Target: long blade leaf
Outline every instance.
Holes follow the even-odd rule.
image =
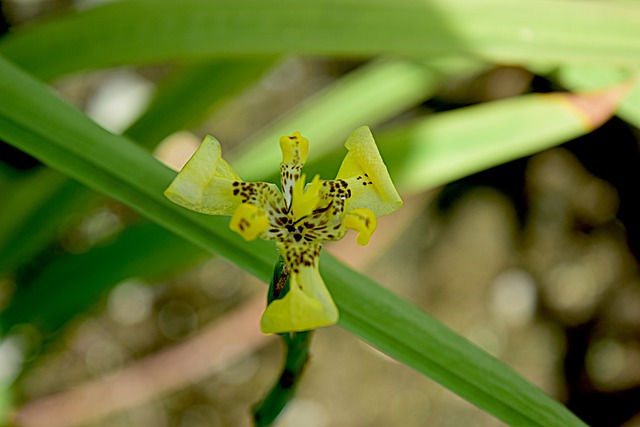
[[[385,157],[397,168],[391,171],[401,187],[408,191],[418,191],[444,184],[490,167],[538,152],[585,134],[598,127],[615,114],[618,103],[627,95],[626,87],[614,87],[598,93],[582,94],[553,93],[549,94],[533,94],[461,108],[417,120],[380,136],[379,140]]]
[[[344,137],[354,129],[364,124],[372,125],[395,116],[431,97],[445,78],[457,74],[481,70],[484,65],[456,58],[439,58],[430,61],[388,60],[378,60],[361,67],[347,75],[299,105],[292,111],[272,123],[247,141],[242,156],[233,159],[234,168],[247,180],[261,179],[272,173],[273,169],[264,169],[280,161],[280,153],[271,149],[273,142],[283,135],[298,131],[314,142],[313,149],[314,159],[343,148]]]
[[[640,64],[640,4],[628,1],[582,2],[567,0],[433,0],[429,1],[341,0],[308,1],[292,0],[180,0],[130,0],[110,3],[27,29],[5,38],[0,45],[0,52],[39,77],[50,78],[85,69],[226,55],[266,55],[290,53],[365,57],[383,53],[391,53],[422,58],[441,54],[460,54],[483,58],[498,63],[601,63],[636,66]]]

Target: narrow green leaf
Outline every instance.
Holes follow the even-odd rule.
[[[590,131],[584,113],[570,103],[563,94],[532,94],[458,109],[433,115],[379,136],[378,140],[386,160],[391,166],[391,171],[399,186],[408,191],[419,191],[434,187],[508,161],[523,157],[567,141]]]
[[[621,101],[617,109],[616,114],[623,119],[640,128],[640,82],[637,71],[616,68],[609,66],[564,66],[555,72],[554,76],[562,85],[568,89],[578,91],[590,91],[599,90],[616,85],[625,83],[631,85],[630,91]]]
[[[322,273],[339,305],[341,316],[340,325],[359,336],[386,354],[409,365],[452,390],[467,400],[491,413],[511,426],[586,426],[564,408],[503,364],[412,305],[336,260],[327,256],[321,259]],[[343,304],[349,300],[353,304]]]
[[[391,53],[422,58],[441,54],[470,55],[499,63],[603,63],[619,65],[640,65],[640,4],[628,1],[582,2],[567,0],[441,0],[420,1],[410,0],[325,0],[321,1],[273,0],[266,2],[259,0],[184,0],[178,2],[167,0],[129,0],[110,3],[19,31],[5,38],[0,45],[0,52],[39,77],[50,78],[86,69],[227,55],[270,55],[286,53],[366,57],[384,53]]]
[[[222,101],[254,82],[272,64],[273,60],[209,61],[191,65],[171,77],[159,90],[147,110],[125,133],[143,147],[151,149],[170,133],[195,123],[208,111],[221,105]],[[41,178],[34,177],[4,192],[6,198],[15,195],[14,200],[6,200],[4,205],[0,206],[0,217],[4,218],[0,225],[0,272],[6,272],[20,265],[52,242],[61,230],[62,222],[73,212],[79,210],[95,197],[94,193],[64,176],[51,171],[44,171]],[[20,309],[32,312],[31,305]]]
[[[234,167],[243,178],[248,180],[261,179],[274,173],[271,165],[279,163],[281,154],[272,148],[280,136],[298,131],[312,142],[313,157],[318,158],[343,147],[345,137],[354,129],[364,124],[372,125],[395,116],[429,98],[435,91],[442,80],[447,76],[480,70],[483,66],[474,62],[453,58],[440,58],[427,62],[400,60],[377,60],[355,70],[301,104],[293,111],[285,115],[249,139],[243,146],[242,156],[233,160]]]
[[[275,258],[273,246],[265,242],[252,243],[257,252],[251,254],[247,253],[245,244],[239,242],[236,234],[227,229],[227,219],[216,217],[205,217],[178,207],[163,197],[162,193],[176,174],[157,161],[150,162],[148,153],[125,138],[114,135],[98,127],[84,115],[51,95],[48,88],[30,79],[6,61],[0,60],[0,96],[7,101],[0,104],[0,121],[1,137],[29,153],[46,159],[45,164],[59,170],[91,188],[103,190],[126,204],[134,206],[149,218],[172,230],[178,230],[170,224],[182,223],[182,235],[186,238],[185,232],[205,244],[212,232],[225,244],[220,245],[221,256],[235,259],[241,267],[257,275],[263,270],[268,275]],[[268,260],[266,266],[259,263],[257,259]]]
[[[206,249],[225,257],[264,280],[269,278],[275,259],[274,247],[266,242],[246,244],[227,228],[225,220],[200,215],[175,206],[163,198],[162,191],[175,174],[149,156],[145,151],[123,138],[110,134],[97,126],[84,115],[57,98],[46,87],[0,58],[0,96],[4,101],[0,106],[0,136],[15,146],[92,187],[120,200],[175,233]],[[321,262],[323,274],[342,313],[340,324],[400,361],[427,375],[509,424],[548,427],[585,426],[573,414],[497,360],[474,346],[432,318],[360,274],[352,271],[331,257],[325,256]]]

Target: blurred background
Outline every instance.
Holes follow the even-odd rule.
[[[0,317],[5,338],[0,344],[0,378],[6,411],[25,427],[58,425],[180,427],[250,426],[250,408],[264,395],[279,373],[282,347],[276,338],[261,336],[256,328],[267,287],[245,272],[146,222],[125,206],[66,181],[26,155],[2,143],[0,153],[3,195],[7,204],[31,207],[30,247],[22,256],[1,245]],[[371,245],[357,249],[352,235],[324,249],[415,304],[519,372],[593,426],[640,426],[640,280],[638,269],[640,214],[636,200],[640,174],[637,130],[616,117],[591,134],[528,157],[516,160],[427,191],[404,191],[405,208],[381,220]],[[402,426],[497,426],[504,425],[427,378],[385,356],[337,326],[317,331],[310,361],[297,396],[277,425],[293,427]],[[265,63],[253,79],[206,108],[200,119],[167,136],[154,152],[159,159],[179,170],[207,133],[216,136],[231,164],[247,150],[246,141],[273,121],[367,64],[362,61],[293,56]],[[124,133],[152,100],[156,90],[182,71],[178,64],[128,67],[76,74],[55,81],[55,90],[107,129]],[[528,93],[562,90],[556,83],[522,68],[488,66],[438,81],[432,95],[371,126],[375,135],[414,118]],[[3,0],[0,31],[17,28],[98,2],[63,0]],[[344,151],[315,160],[312,140],[309,170],[333,178]],[[43,286],[60,288],[45,298],[38,297]],[[275,178],[279,164],[264,165]],[[5,212],[0,222],[19,221]],[[111,259],[130,259],[114,268]]]

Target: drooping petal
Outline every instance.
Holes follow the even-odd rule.
[[[233,215],[229,225],[230,229],[241,235],[246,241],[250,241],[254,240],[268,228],[269,224],[269,220],[265,214],[264,210],[254,205],[243,203],[236,210]]]
[[[289,290],[285,296],[270,303],[263,314],[261,321],[261,330],[265,333],[280,333],[304,331],[335,324],[339,318],[338,310],[320,275],[318,268],[320,245],[316,244],[296,245],[284,247],[284,244],[279,244],[279,249],[284,256],[290,271],[290,279]]]
[[[376,217],[388,214],[400,208],[403,203],[389,175],[386,167],[380,155],[372,135],[368,127],[364,126],[357,129],[350,135],[345,144],[349,151],[344,160],[337,175],[337,180],[341,179],[348,182],[351,195],[348,204],[348,209],[366,208],[372,211]]]
[[[342,223],[344,227],[358,231],[357,243],[364,246],[368,244],[371,236],[376,229],[377,225],[376,217],[372,211],[362,208],[349,211],[344,217]]]
[[[207,136],[199,148],[164,192],[165,196],[175,203],[192,210],[211,215],[233,215],[237,208],[243,203],[249,203],[266,209],[269,204],[277,204],[281,203],[282,198],[276,185],[262,182],[243,182],[237,174],[222,157],[221,148],[219,142],[211,136]]]
[[[291,135],[281,137],[279,141],[283,156],[283,160],[280,167],[281,173],[281,185],[287,209],[291,207],[295,183],[300,177],[300,172],[307,159],[309,148],[309,143],[307,139],[301,136],[299,132],[296,132]]]

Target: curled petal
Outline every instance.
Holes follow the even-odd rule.
[[[233,182],[241,182],[240,178],[226,161],[222,157],[220,143],[211,136],[207,136],[199,148],[164,192],[165,196],[178,205],[200,212],[213,215],[231,215],[241,203],[241,199],[233,196]]]
[[[308,215],[316,208],[320,199],[320,192],[322,185],[319,175],[315,176],[312,181],[305,189],[305,184],[306,176],[303,174],[296,182],[293,189],[292,202],[292,209],[295,219],[299,219]]]
[[[372,211],[368,209],[358,208],[360,209],[355,209],[347,213],[344,217],[342,223],[344,227],[358,231],[357,243],[364,246],[368,244],[371,236],[376,229],[377,225],[376,217]]]
[[[237,174],[222,157],[220,144],[214,137],[207,136],[199,148],[164,192],[165,196],[175,203],[195,211],[212,215],[233,215],[237,208],[243,203],[249,203],[266,209],[268,205],[282,204],[282,197],[276,185],[262,182],[243,182]]]
[[[238,233],[247,241],[255,240],[259,235],[265,231],[269,224],[269,220],[262,209],[254,205],[243,203],[236,210],[233,215],[229,225],[230,229]]]
[[[365,208],[371,210],[376,217],[388,214],[400,208],[403,203],[389,175],[386,167],[380,155],[372,135],[368,127],[364,126],[355,130],[346,141],[345,146],[349,151],[342,164],[336,178],[348,181],[351,195],[348,205],[349,209]]]

